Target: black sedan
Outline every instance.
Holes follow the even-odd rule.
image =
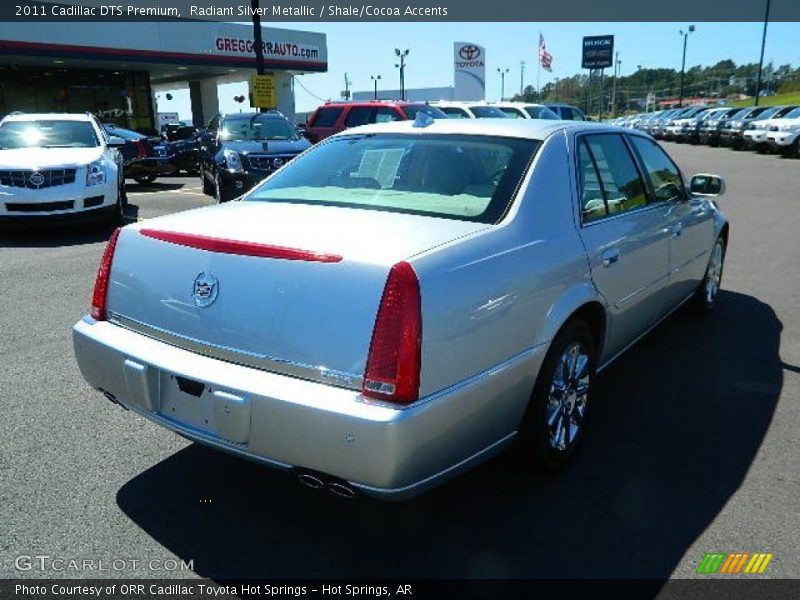
[[[139,184],[151,184],[158,176],[174,174],[177,170],[174,155],[170,153],[162,138],[149,136],[111,124],[102,124],[108,136],[116,136],[125,140],[125,145],[118,148],[124,163],[124,175],[126,179],[132,178]]]
[[[194,175],[198,174],[199,158],[199,148],[200,144],[199,137],[202,132],[193,126],[181,125],[172,125],[165,128],[163,133],[166,138],[166,145],[168,154],[174,155],[175,164],[178,170]]]
[[[204,193],[215,196],[219,202],[228,201],[243,194],[311,145],[309,141],[300,135],[295,126],[276,110],[263,113],[234,113],[215,116],[209,124],[207,131],[200,136],[199,163],[200,176]]]

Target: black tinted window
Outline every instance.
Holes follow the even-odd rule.
[[[650,191],[656,201],[666,201],[682,199],[685,197],[682,179],[679,170],[663,150],[655,143],[648,139],[636,136],[631,136],[631,141],[643,164]]]
[[[370,119],[373,109],[368,107],[352,107],[346,117],[345,126],[349,128],[357,126],[364,125],[370,122]]]
[[[315,119],[311,125],[314,127],[333,127],[336,123],[343,109],[340,107],[332,107],[328,108],[321,108],[317,111]]]

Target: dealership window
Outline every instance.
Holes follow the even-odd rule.
[[[148,73],[142,72],[54,68],[15,65],[0,65],[0,115],[16,111],[29,112],[66,112],[71,113],[92,112],[103,122],[112,123],[133,129],[153,126],[150,102],[151,92]]]

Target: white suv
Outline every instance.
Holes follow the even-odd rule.
[[[104,217],[115,223],[121,222],[123,209],[126,202],[122,172],[122,159],[116,148],[125,144],[124,139],[108,136],[91,114],[27,114],[19,113],[7,116],[0,121],[0,221],[15,223],[44,218],[63,220],[68,217],[94,218]]]

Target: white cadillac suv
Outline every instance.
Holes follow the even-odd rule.
[[[125,140],[107,135],[91,114],[18,114],[8,115],[0,121],[0,222],[15,224],[32,221],[65,220],[69,218],[104,218],[115,223],[121,222],[126,199],[122,174],[122,160],[116,148],[124,144]]]

